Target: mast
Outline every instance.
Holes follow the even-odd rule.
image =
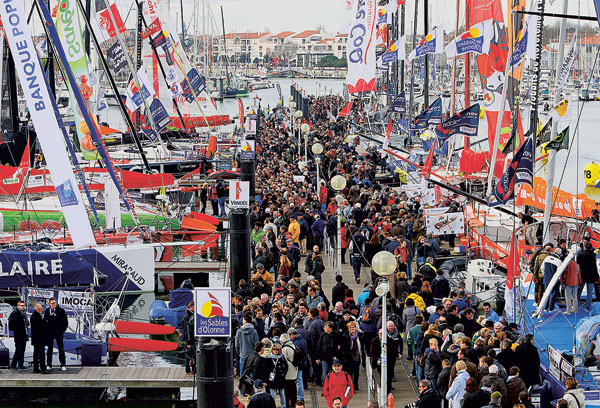
[[[185,45],[185,27],[183,11],[183,0],[180,0],[180,4],[181,22],[182,33],[181,40],[183,45]]]
[[[141,66],[142,54],[142,40],[140,36],[136,34],[135,39],[136,51],[136,55],[135,72],[137,73]],[[138,7],[137,20],[137,30],[139,34],[142,30],[142,21],[143,17],[142,10],[143,5],[141,3]],[[140,110],[136,109],[135,115],[136,119],[136,125],[138,130],[142,129],[141,128],[141,117]],[[140,91],[140,95],[142,95],[142,99],[144,99],[141,91],[142,87],[139,87]],[[125,48],[122,51],[127,52]],[[146,112],[151,115],[150,111]]]
[[[220,7],[221,13],[222,24],[223,38],[223,46],[224,54],[226,74],[228,86],[229,84],[229,74],[227,60],[226,36],[225,32],[224,19],[223,8],[222,6]]]
[[[544,212],[543,233],[543,243],[548,242],[549,238],[549,227],[551,215],[552,203],[552,193],[554,181],[555,165],[557,150],[553,149],[548,149],[547,178],[547,183]],[[561,67],[564,61],[564,52],[566,32],[566,18],[561,18],[559,39],[558,62],[558,69]],[[555,77],[555,91],[553,103],[554,107],[560,100],[560,92],[556,92],[556,87],[559,78],[557,69]],[[553,121],[551,131],[550,141],[556,137],[558,121]],[[563,0],[563,14],[567,14],[567,0]]]
[[[451,117],[455,114],[456,102],[456,86],[457,64],[458,58],[456,55],[453,59],[452,80],[451,94],[450,113]],[[456,16],[455,33],[457,37],[459,28],[460,0],[456,0]]]
[[[93,30],[92,30],[88,15],[85,11],[82,0],[76,0],[81,12],[84,16],[87,32],[93,41],[95,50],[101,61],[108,78],[112,91],[114,92],[124,118],[136,146],[140,152],[140,155],[147,171],[151,173],[151,168],[142,146],[142,145],[130,116],[128,115],[126,107],[123,101],[119,96],[119,90],[112,74],[111,73],[106,60],[103,54],[98,40]],[[89,0],[86,3],[86,8],[89,4]]]
[[[428,58],[429,60],[428,54],[425,54],[424,59],[424,83],[423,87],[424,97],[424,106],[429,106],[429,69]],[[429,29],[429,0],[424,0],[424,32],[426,36]],[[435,62],[435,57],[432,57],[434,60]]]
[[[405,5],[404,2],[401,6],[401,10],[400,31],[400,37],[405,35]],[[400,91],[404,91],[405,85],[404,81],[405,67],[405,61],[403,58],[400,62]]]
[[[413,117],[414,93],[414,88],[415,66],[414,61],[411,65],[410,93],[409,101],[410,105],[408,109],[409,115],[409,127]],[[413,25],[414,23],[413,32],[413,38],[412,49],[416,49],[417,31],[417,24],[418,8],[418,4],[419,0],[415,0],[414,11],[414,16]],[[409,144],[412,145],[412,130],[410,130],[409,140]]]
[[[54,66],[54,57],[52,47],[47,46],[48,58],[47,64],[48,74],[48,79],[51,92],[52,96],[56,97],[56,82]],[[45,0],[47,7],[50,8],[50,0]],[[46,40],[49,42],[49,38]]]

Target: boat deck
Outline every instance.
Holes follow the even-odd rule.
[[[150,388],[171,388],[194,387],[194,377],[186,376],[184,367],[67,367],[67,371],[62,371],[55,369],[51,374],[34,374],[33,369],[19,370],[0,370],[0,388],[15,387],[28,387],[41,388],[45,387],[62,388],[82,388],[86,387],[103,388],[113,387]]]

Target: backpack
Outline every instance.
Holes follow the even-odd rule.
[[[369,305],[370,306],[365,307],[361,316],[361,321],[366,324],[371,324],[375,323],[375,322],[372,310],[373,306]]]
[[[293,350],[294,353],[291,362],[294,367],[299,367],[303,365],[306,360],[306,354],[303,349],[295,345],[293,347],[289,345],[285,345],[283,348],[287,347]]]

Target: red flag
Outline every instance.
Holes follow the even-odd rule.
[[[390,116],[386,132],[386,138],[384,139],[383,146],[383,150],[387,150],[389,146],[390,137],[392,132],[393,127],[392,120],[392,115],[390,115]]]
[[[348,117],[352,105],[352,101],[350,101],[342,110],[338,112],[338,117]]]
[[[102,32],[105,37],[112,38],[116,36],[116,29],[118,29],[119,33],[124,33],[126,29],[116,6],[114,3],[110,5],[110,13],[106,6],[105,1],[97,1],[96,5],[97,9],[96,15],[98,19],[98,25]],[[117,27],[115,29],[111,16],[111,12]]]
[[[213,155],[217,150],[217,144],[216,137],[215,135],[211,135],[209,141],[208,148],[207,146],[206,156],[208,157],[212,157]]]
[[[239,98],[238,98],[239,116],[240,123],[240,127],[244,128],[244,109],[242,100]]]
[[[141,31],[140,36],[143,40],[154,34],[162,30],[161,24],[158,18],[155,18],[154,21],[143,30]]]
[[[431,171],[433,163],[433,157],[435,149],[436,141],[438,140],[434,140],[433,144],[430,150],[424,165],[423,166],[421,172],[422,176],[426,178],[430,176],[429,175]]]

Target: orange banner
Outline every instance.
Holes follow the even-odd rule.
[[[595,201],[582,194],[576,195],[568,193],[553,187],[552,198],[553,203],[552,215],[583,219],[590,217],[592,211],[596,206]],[[516,198],[516,206],[527,205],[533,206],[543,211],[545,207],[546,187],[547,189],[546,181],[541,178],[535,176],[533,189],[528,185],[521,185]]]

